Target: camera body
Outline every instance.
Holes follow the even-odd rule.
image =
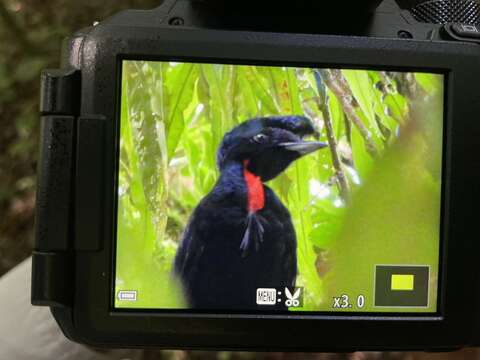
[[[479,159],[476,155],[480,129],[477,116],[480,112],[480,96],[476,83],[480,78],[480,40],[472,24],[432,24],[418,21],[411,12],[390,1],[385,1],[371,14],[365,13],[361,21],[330,19],[312,10],[308,16],[304,12],[287,18],[285,14],[251,14],[223,9],[222,16],[208,3],[179,0],[164,2],[159,8],[149,11],[126,11],[78,33],[65,41],[61,70],[46,70],[42,75],[42,129],[37,198],[36,243],[33,259],[32,304],[49,306],[65,335],[75,341],[96,346],[149,346],[165,348],[304,351],[400,350],[450,350],[478,344],[480,328],[478,250],[475,204],[479,201]],[[435,312],[288,312],[224,311],[205,310],[119,309],[115,306],[115,249],[117,229],[121,105],[122,93],[122,62],[143,60],[270,66],[321,67],[394,71],[421,71],[443,75],[445,79],[441,209],[437,306]]]

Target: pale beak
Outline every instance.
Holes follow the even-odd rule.
[[[328,144],[321,142],[307,142],[301,141],[297,142],[294,142],[282,143],[278,145],[286,150],[296,152],[303,156],[314,152],[318,150],[323,148],[328,147]]]

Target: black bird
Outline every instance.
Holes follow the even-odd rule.
[[[263,183],[278,176],[294,161],[327,145],[320,142],[308,142],[303,140],[304,136],[317,134],[310,119],[302,116],[279,116],[252,119],[239,125],[225,135],[217,154],[217,164],[221,174],[214,188],[198,205],[191,216],[174,262],[174,273],[181,282],[190,307],[198,309],[235,309],[239,310],[256,309],[256,289],[294,287],[297,273],[296,236],[289,211],[270,188]]]

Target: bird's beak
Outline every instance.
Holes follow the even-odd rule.
[[[300,142],[295,142],[281,143],[280,145],[283,149],[296,152],[303,156],[311,153],[328,146],[328,144],[321,142],[316,141],[314,142],[298,141]]]

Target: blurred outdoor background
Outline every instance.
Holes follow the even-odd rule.
[[[107,16],[125,8],[150,8],[159,4],[160,0],[86,0],[82,1],[52,0],[48,1],[28,0],[0,0],[0,277],[30,255],[33,242],[33,229],[35,190],[35,174],[38,143],[38,124],[39,72],[44,67],[58,67],[58,59],[62,38],[74,31],[103,19]],[[406,359],[410,360],[423,359],[475,359],[480,357],[476,350],[465,350],[460,352],[443,354],[397,353],[342,354],[338,355],[322,354],[281,354],[277,353],[263,354],[250,353],[174,352],[161,352],[149,351],[144,354],[144,359],[317,359]],[[4,316],[0,308],[0,320]]]

